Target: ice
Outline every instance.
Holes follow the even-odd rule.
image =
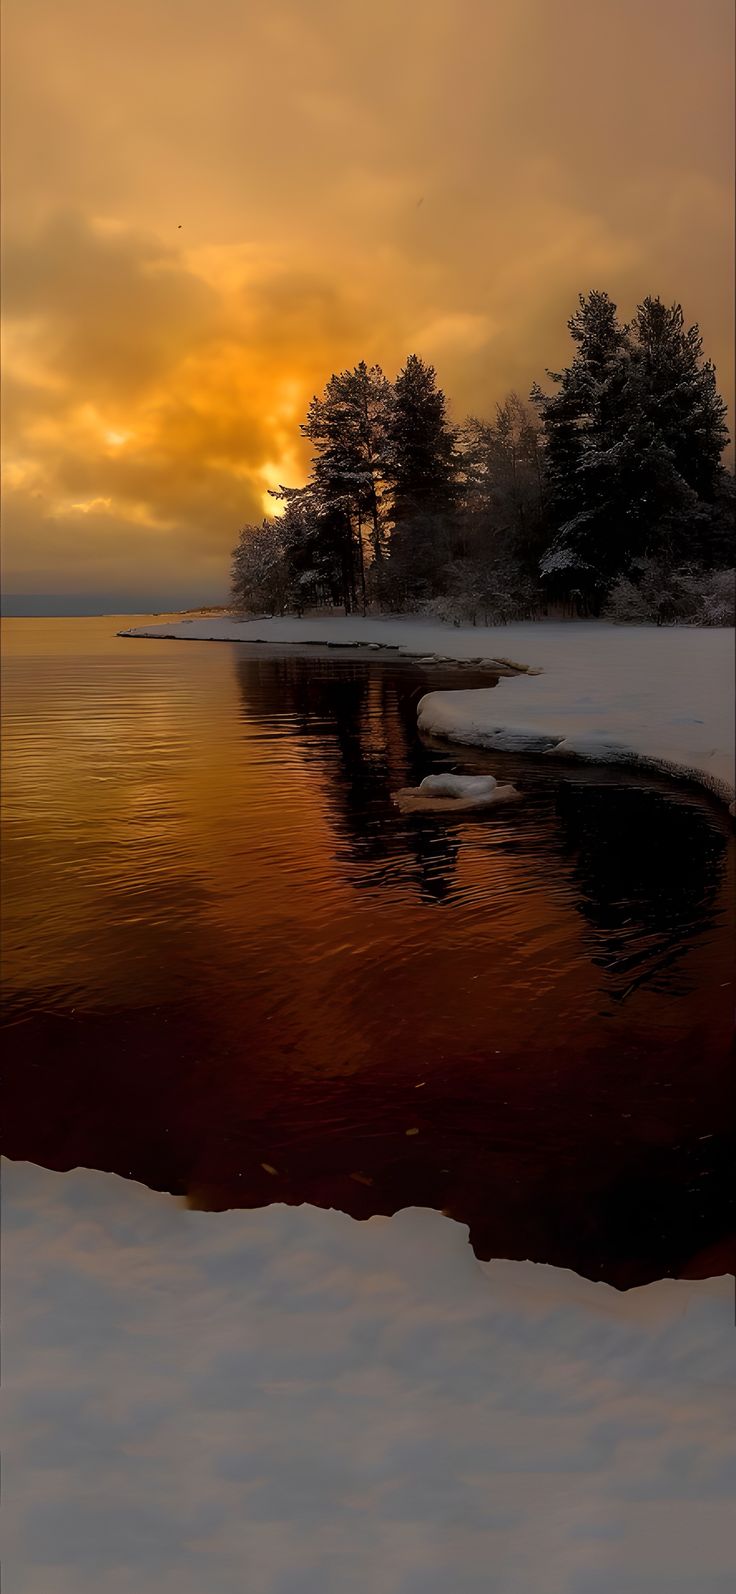
[[[428,810],[447,811],[465,810],[502,804],[517,799],[520,795],[512,784],[500,785],[493,776],[462,776],[451,773],[426,776],[417,788],[404,788],[394,793],[393,800],[403,812]]]
[[[461,776],[451,773],[426,776],[421,782],[419,789],[420,793],[434,794],[440,796],[471,796],[488,797],[498,785],[494,776]]]

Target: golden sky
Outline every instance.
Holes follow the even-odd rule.
[[[522,392],[569,351],[565,323],[580,290],[605,287],[626,316],[647,291],[682,300],[687,317],[699,321],[725,395],[733,402],[732,236],[733,8],[729,0],[276,0],[4,0],[5,592],[79,596],[121,607],[218,600],[227,594],[228,556],[240,523],[262,517],[269,485],[304,479],[298,425],[310,396],[334,369],[367,357],[393,374],[411,350],[435,361],[456,418],[471,410],[487,414],[512,385]]]

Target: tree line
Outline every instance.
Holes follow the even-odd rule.
[[[495,621],[532,616],[553,606],[584,614],[619,612],[621,618],[689,618],[667,610],[678,602],[707,608],[711,623],[728,623],[728,580],[717,575],[732,563],[733,477],[720,462],[729,437],[713,364],[705,358],[699,328],[686,326],[681,306],[647,297],[625,325],[607,293],[583,294],[568,324],[574,352],[566,369],[547,372],[548,391],[536,384],[527,403],[512,392],[489,421],[474,417],[452,426],[434,368],[414,353],[392,383],[378,365],[361,364],[331,376],[321,396],[314,396],[301,430],[313,448],[309,478],[302,488],[282,486],[274,493],[282,512],[241,530],[231,567],[234,602],[252,612],[299,612],[318,605],[434,613],[438,618]]]

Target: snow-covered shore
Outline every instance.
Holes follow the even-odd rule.
[[[409,617],[317,617],[246,620],[229,616],[161,623],[120,633],[127,636],[345,647],[389,648],[416,659],[511,663],[533,672],[501,679],[495,688],[426,693],[419,705],[419,729],[448,740],[505,751],[524,751],[610,763],[629,763],[692,779],[734,806],[734,630],[727,629],[627,627],[598,622],[528,622],[499,627],[456,627]]]
[[[726,1594],[736,1570],[730,1484],[733,1474],[732,1294],[728,1279],[662,1281],[623,1294],[548,1266],[474,1259],[462,1227],[424,1208],[358,1224],[341,1212],[282,1206],[218,1213],[194,1212],[137,1184],[82,1168],[64,1174],[9,1161],[3,1171],[6,1584],[18,1594],[224,1594],[377,1594],[613,1594]]]

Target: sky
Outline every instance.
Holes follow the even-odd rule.
[[[8,1161],[3,1171],[5,1575],[19,1594],[331,1594],[530,1594],[731,1594],[736,1568],[732,1504],[735,1464],[732,1281],[666,1280],[623,1294],[565,1271],[526,1263],[476,1263],[462,1226],[423,1208],[358,1223],[338,1212],[277,1205],[251,1212],[201,1213],[131,1182],[83,1169],[62,1174]]]
[[[298,429],[310,397],[333,371],[365,357],[394,374],[412,350],[435,363],[455,420],[469,412],[489,414],[511,387],[522,392],[570,352],[565,324],[580,292],[604,287],[627,317],[646,292],[682,301],[688,319],[699,321],[724,394],[733,403],[732,216],[733,12],[730,0],[388,0],[64,0],[7,0],[4,9],[4,592],[16,608],[139,610],[225,600],[236,531],[273,507],[268,488],[305,479],[306,457]]]

